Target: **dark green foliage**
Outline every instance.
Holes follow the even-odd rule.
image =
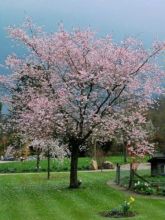
[[[165,97],[163,96],[158,99],[158,104],[155,104],[152,109],[151,108],[148,114],[149,120],[150,118],[155,128],[155,131],[154,140],[152,140],[158,144],[158,150],[162,152],[165,152]]]

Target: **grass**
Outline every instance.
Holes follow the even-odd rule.
[[[19,161],[15,162],[1,163],[0,166],[0,173],[10,173],[14,172],[18,173],[23,172],[36,172],[36,161],[34,160],[32,161],[27,161],[21,162]],[[52,159],[51,162],[51,171],[69,171],[70,167],[70,161],[69,159],[65,159],[62,163],[55,159]],[[91,159],[92,158],[86,157],[82,158],[79,158],[79,162],[78,167],[79,170],[88,170],[90,165]],[[122,155],[120,156],[110,156],[105,158],[105,160],[108,160],[115,164],[117,163],[124,164]],[[41,167],[40,171],[43,172],[47,170],[47,162],[46,160],[42,160],[40,163],[40,167]]]
[[[94,172],[92,173],[84,172],[79,174],[79,178],[81,178],[83,183],[81,188],[76,190],[71,190],[67,188],[68,184],[69,173],[53,173],[52,177],[49,181],[45,179],[45,174],[24,174],[0,175],[0,220],[53,220],[102,220],[106,218],[99,216],[98,213],[113,208],[117,206],[130,196],[126,192],[122,192],[107,185],[107,180],[113,180],[115,173],[113,172]],[[165,214],[164,210],[165,204],[165,200],[161,199],[155,199],[148,197],[137,195],[135,199],[134,210],[139,214],[131,219],[138,220],[157,220],[155,219],[164,220],[165,218]]]

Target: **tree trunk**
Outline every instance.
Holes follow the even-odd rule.
[[[50,150],[48,146],[47,160],[48,164],[47,162],[47,178],[49,181],[50,177]]]
[[[40,158],[40,150],[37,150],[37,159],[36,164],[37,172],[39,172]]]
[[[124,163],[127,163],[127,142],[125,141],[123,145],[123,151]]]
[[[116,168],[116,184],[119,185],[120,183],[120,167],[119,163],[117,163]]]
[[[79,186],[78,178],[77,174],[78,162],[79,150],[79,146],[74,144],[74,145],[71,146],[71,157],[70,172],[70,188],[78,188]]]
[[[133,165],[131,162],[130,167],[130,175],[129,184],[128,188],[131,189],[133,185],[134,179],[134,174]]]

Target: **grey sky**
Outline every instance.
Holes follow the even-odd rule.
[[[165,0],[4,0],[0,0],[0,61],[2,63],[7,54],[12,52],[11,42],[6,36],[5,27],[9,25],[16,24],[16,25],[21,24],[25,16],[31,16],[34,21],[40,25],[44,25],[47,31],[53,31],[57,29],[58,23],[62,21],[65,27],[69,29],[73,27],[90,27],[101,35],[112,33],[115,40],[120,40],[129,35],[137,37],[143,40],[148,47],[154,39],[165,40],[165,30],[164,26],[165,22]]]

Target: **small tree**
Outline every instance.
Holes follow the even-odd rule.
[[[33,146],[34,150],[35,148],[41,152],[45,154],[46,154],[47,158],[47,178],[50,179],[50,159],[51,157],[55,157],[61,160],[65,157],[63,156],[67,156],[69,152],[67,151],[67,147],[63,145],[62,147],[59,141],[60,140],[56,140],[50,139],[51,140],[45,139],[47,140],[42,139],[38,140],[36,139],[32,141],[31,144]]]

